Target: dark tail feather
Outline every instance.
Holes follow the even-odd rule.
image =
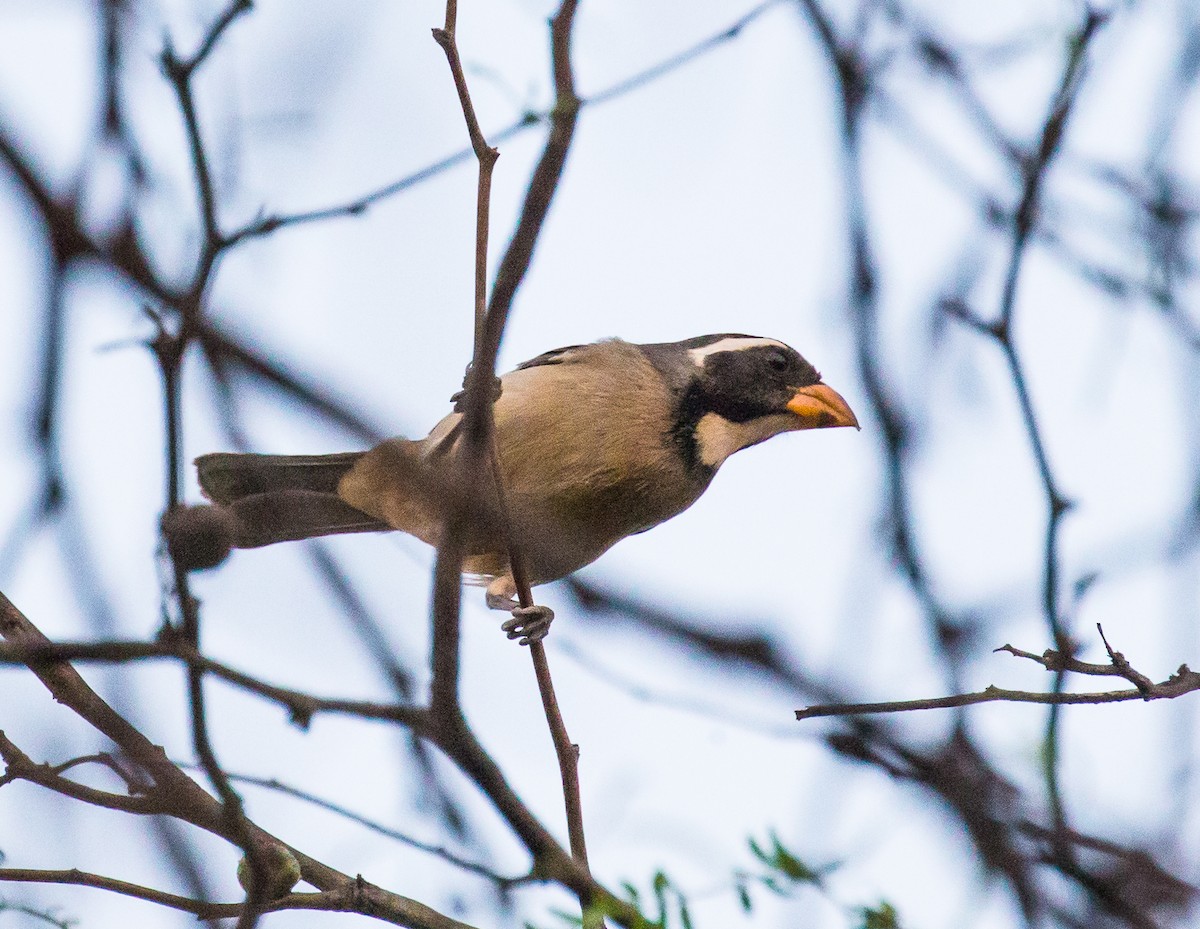
[[[235,518],[234,545],[239,548],[254,548],[274,543],[342,533],[389,530],[390,526],[347,504],[334,494],[305,490],[287,489],[242,497],[227,506]]]
[[[234,518],[234,545],[239,548],[251,548],[281,542],[339,533],[389,530],[390,526],[347,504],[336,494],[338,483],[362,452],[318,456],[294,456],[220,453],[201,456],[196,462],[200,485],[206,495],[215,503],[226,506]]]
[[[331,455],[309,455],[305,456],[223,453],[207,454],[196,459],[199,482],[204,493],[215,503],[228,504],[243,497],[281,490],[304,490],[335,494],[339,481],[363,453],[351,452]]]

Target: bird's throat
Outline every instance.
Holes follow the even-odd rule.
[[[783,432],[797,428],[797,418],[790,414],[771,415],[759,417],[743,422],[733,422],[716,413],[708,412],[701,417],[696,425],[694,435],[696,448],[700,462],[710,468],[716,469],[731,455],[740,450],[761,442]]]

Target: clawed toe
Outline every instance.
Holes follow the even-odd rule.
[[[503,623],[501,627],[510,639],[519,639],[519,645],[528,645],[542,640],[548,632],[555,613],[547,606],[541,604],[527,607],[517,606],[511,610],[513,618]]]

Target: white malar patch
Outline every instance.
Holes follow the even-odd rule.
[[[699,419],[695,431],[697,450],[701,461],[708,467],[717,468],[730,456],[741,449],[757,444],[783,432],[796,429],[800,424],[798,417],[790,414],[782,414],[759,417],[742,423],[733,422],[715,413],[709,412]]]
[[[702,347],[690,349],[688,353],[697,367],[702,367],[707,357],[716,353],[734,351],[740,351],[757,347],[771,346],[783,348],[788,348],[785,344],[773,339],[753,337],[728,337]]]

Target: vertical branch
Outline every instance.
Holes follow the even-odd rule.
[[[839,38],[832,20],[818,0],[798,1],[830,63],[841,105],[841,177],[846,203],[849,258],[849,305],[854,328],[857,368],[882,433],[886,470],[886,514],[894,559],[923,609],[953,687],[960,690],[960,629],[933,589],[919,553],[904,466],[912,444],[912,428],[907,415],[888,388],[881,360],[877,266],[869,232],[862,162],[862,122],[866,104],[875,90],[872,72],[860,49]],[[1006,875],[1028,920],[1032,920],[1039,907],[1037,889],[1018,854],[994,855],[990,863]],[[935,787],[964,813],[964,821],[987,837],[982,841],[993,850],[1004,846],[990,824],[981,828],[987,817],[966,817],[969,808],[960,804],[961,791],[948,779]],[[978,754],[970,743],[961,709],[950,741],[944,749],[949,755]]]
[[[1025,163],[1022,196],[1013,217],[1012,247],[996,322],[977,327],[991,335],[1002,350],[1015,389],[1020,412],[1046,499],[1047,512],[1043,556],[1041,608],[1056,651],[1072,656],[1075,649],[1058,607],[1059,569],[1058,541],[1062,520],[1072,504],[1060,490],[1051,467],[1022,364],[1012,335],[1018,283],[1029,239],[1038,217],[1045,178],[1060,147],[1083,74],[1087,48],[1106,18],[1103,14],[1089,8],[1078,31],[1071,38],[1062,77],[1043,127],[1035,154]],[[1048,715],[1045,742],[1045,777],[1047,796],[1057,834],[1064,835],[1067,825],[1058,772],[1060,705],[1053,704]],[[1060,694],[1065,684],[1066,669],[1055,672],[1053,691]],[[1069,848],[1063,839],[1060,852]]]
[[[228,27],[242,14],[252,9],[252,0],[233,0],[212,24],[194,55],[180,59],[169,43],[160,57],[164,72],[173,87],[184,120],[194,174],[204,238],[190,287],[172,303],[178,314],[178,331],[172,332],[158,319],[158,335],[152,345],[162,373],[165,428],[166,494],[163,522],[180,616],[179,634],[198,653],[201,647],[199,604],[190,591],[187,566],[172,544],[174,536],[187,532],[187,513],[181,509],[182,438],[180,389],[183,357],[199,327],[205,297],[219,256],[228,243],[219,226],[212,174],[202,136],[192,86],[192,77],[211,54]],[[187,667],[187,683],[193,748],[202,767],[221,800],[229,832],[243,850],[249,863],[250,879],[245,902],[238,919],[238,929],[253,929],[269,900],[269,864],[266,845],[255,841],[240,798],[217,760],[208,729],[203,669],[194,663]]]
[[[588,864],[578,767],[579,746],[571,741],[558,704],[548,662],[542,642],[536,640],[529,647],[545,715],[558,760],[568,827],[568,836],[571,854],[586,869]]]
[[[499,156],[498,150],[488,144],[479,124],[471,99],[456,41],[457,0],[447,0],[445,27],[432,30],[434,38],[446,55],[463,112],[472,148],[478,163],[477,209],[475,263],[474,320],[474,354],[479,351],[486,308],[487,273],[487,250],[490,225],[490,198],[491,182],[495,163]]]
[[[917,546],[915,523],[904,466],[914,438],[909,417],[888,387],[879,332],[879,288],[876,256],[869,233],[862,165],[861,124],[868,100],[877,92],[870,70],[859,49],[844,42],[835,31],[832,20],[815,0],[800,0],[804,12],[832,66],[841,105],[841,182],[846,200],[846,231],[849,241],[849,306],[853,323],[856,364],[866,395],[880,427],[885,463],[885,519],[891,546],[891,554],[924,612],[926,624],[939,649],[950,688],[961,689],[962,626],[936,595]]]
[[[475,269],[475,340],[472,367],[467,380],[464,455],[460,480],[479,474],[481,449],[487,449],[513,578],[522,607],[534,605],[527,567],[514,535],[495,440],[489,382],[494,382],[496,355],[514,296],[531,262],[535,245],[563,171],[579,108],[570,61],[570,40],[578,0],[565,0],[551,21],[551,56],[556,99],[546,146],[532,177],[516,232],[503,258],[485,313],[487,249],[491,176],[498,152],[487,144],[475,115],[455,41],[456,2],[447,0],[445,27],[432,32],[447,56],[479,167]],[[587,861],[578,773],[578,747],[570,741],[557,701],[543,645],[533,642],[530,651],[546,717],[559,762],[572,856],[585,866]],[[438,627],[448,626],[449,596],[439,600],[435,591],[435,622],[433,707],[451,699],[449,676],[457,667],[456,660],[438,653],[439,646],[458,645],[447,627],[439,640]],[[462,534],[460,506],[449,526],[438,557],[436,591],[444,591],[452,580],[443,574],[454,537]],[[461,554],[454,563],[461,566]]]
[[[432,716],[438,723],[460,716],[458,693],[460,662],[461,567],[465,554],[464,536],[466,525],[460,493],[454,493],[450,499],[445,527],[436,555],[433,582],[432,612],[430,710]],[[463,486],[462,469],[455,464],[454,487]]]
[[[162,62],[165,73],[175,89],[185,123],[191,157],[201,209],[201,215],[206,238],[206,252],[218,250],[222,241],[217,220],[214,187],[199,126],[197,112],[190,85],[193,74],[208,58],[225,31],[238,17],[252,8],[252,0],[233,0],[210,27],[196,52],[189,58],[179,59],[169,44],[162,54]],[[198,271],[197,278],[203,277],[205,273]]]
[[[486,450],[486,440],[490,430],[490,403],[482,403],[488,415],[488,431],[466,435],[461,458],[452,464],[455,470],[451,505],[435,565],[433,616],[431,709],[435,717],[459,716],[458,693],[460,631],[461,568],[464,557],[468,515],[465,489],[476,485]],[[491,181],[498,151],[487,144],[475,114],[456,42],[457,0],[447,0],[445,27],[432,30],[433,37],[446,55],[478,165],[474,270],[474,350],[468,389],[478,380],[487,284],[487,255]]]
[[[532,259],[533,248],[560,180],[573,134],[579,106],[570,60],[570,44],[577,0],[565,0],[551,22],[551,55],[556,97],[546,146],[530,184],[520,225],[501,265],[489,315],[500,310],[507,314],[516,290]],[[559,707],[544,645],[536,640],[529,647],[545,715],[559,763],[571,854],[586,867],[587,854],[578,771],[579,747],[571,741]],[[521,605],[526,608],[534,604],[527,568],[511,531],[511,522],[493,435],[491,453],[502,523],[506,527],[510,569]],[[497,298],[498,291],[506,303]]]

